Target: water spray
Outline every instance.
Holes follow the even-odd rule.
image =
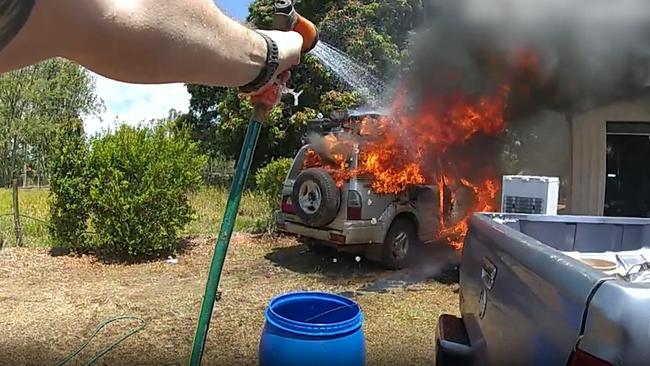
[[[218,298],[218,287],[227,251],[234,227],[245,183],[247,179],[262,126],[267,121],[269,110],[267,105],[253,99],[254,110],[241,151],[225,212],[212,261],[205,290],[193,345],[190,366],[199,366],[202,359],[215,302]],[[312,50],[318,42],[318,31],[314,24],[297,13],[292,0],[278,0],[275,4],[275,12],[273,26],[274,30],[289,31],[297,31],[303,38],[303,46],[302,51],[306,53]]]

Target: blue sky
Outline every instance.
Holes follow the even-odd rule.
[[[121,123],[136,124],[154,119],[166,117],[170,109],[175,109],[184,112],[188,110],[190,97],[183,84],[143,85],[129,84],[115,81],[93,74],[96,79],[96,94],[104,100],[105,110],[99,117],[90,117],[85,119],[86,131],[91,135],[101,130],[110,129]],[[215,0],[216,4],[228,15],[241,21],[245,20],[251,0]]]
[[[216,4],[226,13],[232,17],[240,20],[244,20],[248,14],[248,7],[252,1],[248,0],[215,0]]]

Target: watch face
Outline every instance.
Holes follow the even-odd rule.
[[[485,315],[487,303],[487,292],[485,288],[482,288],[479,299],[479,319],[483,319]]]

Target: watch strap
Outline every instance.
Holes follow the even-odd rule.
[[[267,53],[266,62],[264,67],[256,79],[245,85],[239,88],[242,93],[251,93],[259,89],[268,83],[274,76],[279,66],[279,52],[277,44],[272,38],[263,33],[255,31],[264,38],[267,44]]]

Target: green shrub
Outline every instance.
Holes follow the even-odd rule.
[[[280,199],[283,183],[292,165],[293,161],[292,159],[285,158],[283,159],[274,160],[258,171],[255,177],[257,188],[267,197],[273,202]]]
[[[89,189],[87,171],[88,146],[84,138],[81,122],[77,120],[62,124],[55,133],[48,149],[48,166],[50,185],[49,205],[50,209],[50,221],[49,232],[53,245],[82,251],[86,245],[85,232],[89,216],[88,203]]]
[[[188,200],[188,194],[197,188],[202,181],[201,174],[206,161],[186,134],[180,133],[173,135],[164,127],[145,129],[122,126],[114,133],[97,138],[92,141],[88,164],[90,183],[90,208],[92,225],[97,234],[92,243],[96,250],[114,255],[134,257],[151,256],[172,251],[177,243],[177,235],[192,219],[193,210]]]

